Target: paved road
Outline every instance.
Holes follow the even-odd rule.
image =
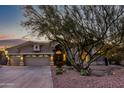
[[[51,71],[49,66],[37,67],[39,66],[35,67],[21,66],[5,66],[1,68],[0,69],[0,88],[51,88],[53,87],[53,83],[51,75]]]

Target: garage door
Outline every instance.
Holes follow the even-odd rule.
[[[50,60],[49,56],[45,55],[28,55],[26,56],[25,57],[25,65],[28,66],[46,66],[50,65]]]
[[[20,56],[11,56],[10,58],[10,62],[12,66],[19,66],[20,64]]]

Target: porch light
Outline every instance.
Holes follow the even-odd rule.
[[[62,52],[60,51],[56,51],[56,54],[62,54]]]

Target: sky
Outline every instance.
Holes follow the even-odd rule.
[[[26,35],[27,32],[25,28],[24,28],[20,25],[22,20],[23,20],[24,17],[23,16],[22,10],[20,6],[14,6],[10,5],[10,6],[5,5],[7,6],[1,5],[0,6],[0,40],[5,39],[17,39],[23,37],[25,35]]]
[[[26,35],[31,31],[26,29],[20,25],[23,20],[24,19],[23,14],[22,6],[6,5],[0,5],[0,40],[9,39],[19,39]],[[42,40],[43,41],[45,41],[43,37]],[[31,40],[33,39],[29,37]]]

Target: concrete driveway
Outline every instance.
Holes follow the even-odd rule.
[[[41,66],[43,67],[39,66],[34,67],[22,66],[2,66],[4,67],[0,68],[0,88],[51,88],[53,87],[53,83],[51,75],[51,71],[50,66]]]

